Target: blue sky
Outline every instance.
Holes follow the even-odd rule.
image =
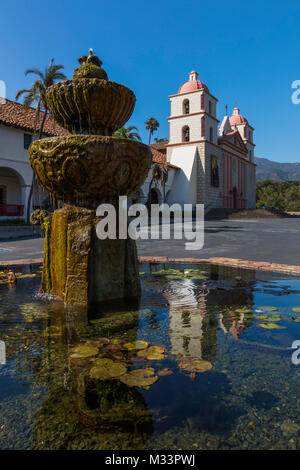
[[[137,126],[143,139],[147,142],[147,134],[144,128],[144,121],[153,115],[160,123],[158,137],[168,137],[168,126],[166,118],[169,114],[169,102],[168,95],[176,93],[180,85],[188,79],[188,74],[193,68],[198,71],[200,80],[207,84],[212,94],[218,98],[218,118],[222,119],[226,103],[231,111],[234,106],[239,106],[242,113],[255,128],[256,155],[278,161],[291,162],[300,161],[299,131],[300,127],[300,106],[291,103],[291,83],[300,78],[300,8],[295,1],[276,2],[264,1],[241,2],[172,0],[154,0],[150,2],[134,1],[114,1],[90,0],[86,2],[63,0],[10,0],[1,5],[0,54],[0,80],[6,81],[8,98],[14,99],[17,90],[30,85],[32,78],[24,76],[24,71],[31,66],[44,68],[53,56],[56,62],[64,64],[66,76],[71,77],[79,56],[86,53],[91,46],[102,61],[110,79],[129,86],[137,96],[136,108],[129,124]]]

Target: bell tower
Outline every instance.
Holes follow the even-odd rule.
[[[229,118],[230,124],[232,129],[237,129],[239,132],[247,148],[248,152],[248,159],[250,162],[254,162],[254,153],[255,145],[253,141],[254,128],[251,126],[246,118],[240,114],[239,108],[235,107],[233,110],[233,114]]]
[[[202,141],[208,141],[217,144],[217,129],[218,121],[216,118],[216,105],[218,100],[210,94],[207,86],[199,80],[197,71],[193,70],[189,75],[189,80],[184,83],[179,89],[177,94],[169,96],[171,104],[171,113],[168,119],[169,123],[169,145],[186,145],[198,143]]]
[[[205,203],[205,210],[209,210],[209,207],[219,207],[222,203],[221,187],[222,183],[221,156],[220,149],[218,145],[217,127],[219,122],[216,117],[216,108],[218,100],[210,92],[207,86],[199,80],[197,71],[193,70],[189,75],[189,79],[179,87],[177,94],[169,96],[171,104],[171,112],[168,118],[169,124],[169,142],[167,146],[167,160],[181,169],[177,173],[173,184],[174,190],[170,193],[169,202],[190,203],[194,204]]]

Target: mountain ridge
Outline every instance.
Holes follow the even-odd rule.
[[[300,163],[297,162],[293,163],[285,163],[277,162],[270,160],[266,158],[259,157],[255,157],[254,161],[257,165],[256,170],[256,181],[270,180],[287,181],[300,181]]]

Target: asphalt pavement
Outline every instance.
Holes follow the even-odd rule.
[[[147,239],[137,241],[138,252],[139,256],[166,256],[172,258],[201,258],[220,257],[235,258],[247,260],[272,262],[282,264],[300,265],[300,218],[289,218],[285,219],[265,219],[229,220],[205,221],[204,244],[203,249],[187,250],[183,239],[160,240]],[[30,238],[28,239],[0,242],[0,263],[14,260],[43,258],[43,238]],[[158,227],[154,232],[158,233]]]

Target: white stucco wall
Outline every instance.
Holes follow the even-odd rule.
[[[32,176],[32,171],[29,165],[28,151],[24,149],[24,131],[17,129],[8,126],[0,125],[0,167],[4,167],[11,168],[18,172],[23,179],[23,184],[31,184]]]
[[[24,205],[24,218],[26,215],[26,207],[33,174],[29,164],[28,151],[24,147],[24,131],[8,126],[0,125],[0,185],[3,185],[7,187],[7,204],[20,204]]]
[[[6,186],[6,204],[22,204],[22,197],[21,184],[19,179],[16,174],[11,171],[10,169],[6,168],[0,168],[0,186]]]
[[[178,203],[182,205],[185,204],[197,204],[197,159],[198,157],[197,146],[190,145],[173,148],[170,161],[169,162],[181,168],[175,174],[171,190],[168,196],[168,204]]]
[[[180,95],[172,96],[170,97],[171,107],[171,116],[178,116],[184,114],[183,111],[183,104],[184,100],[188,99],[189,101],[189,108],[190,114],[198,112],[201,110],[201,95],[205,92],[198,92],[188,93]]]
[[[205,137],[201,133],[201,118],[205,114],[198,114],[196,115],[186,115],[182,117],[170,120],[170,144],[178,143],[182,143],[182,131],[183,127],[187,125],[190,130],[190,141],[197,141]]]

